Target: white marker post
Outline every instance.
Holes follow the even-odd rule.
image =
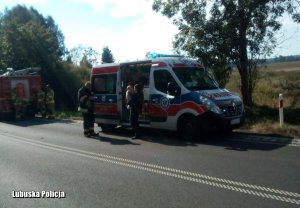
[[[281,92],[279,95],[279,117],[280,127],[282,127],[284,123],[283,107],[283,95]]]

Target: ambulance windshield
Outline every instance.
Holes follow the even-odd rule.
[[[173,70],[183,85],[188,89],[192,91],[199,90],[201,90],[218,89],[219,87],[217,83],[209,74],[204,68],[192,67],[174,67]]]

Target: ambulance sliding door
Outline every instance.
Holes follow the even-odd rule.
[[[126,99],[126,90],[127,86],[131,84],[133,86],[136,84],[140,84],[144,86],[144,91],[143,89],[144,97],[144,102],[141,114],[139,119],[141,125],[145,124],[149,124],[149,110],[148,106],[149,100],[149,80],[151,65],[151,61],[140,61],[138,62],[130,62],[121,64],[120,68],[121,70],[121,78],[122,110],[122,121],[124,122],[128,122],[129,124],[129,111],[126,106],[127,106]]]

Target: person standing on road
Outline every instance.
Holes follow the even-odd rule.
[[[86,137],[90,137],[98,135],[94,131],[94,118],[93,109],[94,105],[93,104],[93,100],[91,90],[91,83],[88,81],[87,81],[84,86],[79,89],[78,92],[78,97],[79,107],[78,109],[81,113],[82,111],[83,120],[84,136]]]
[[[132,84],[130,84],[127,86],[126,97],[126,103],[128,110],[130,108],[128,104],[132,98],[132,93],[133,95],[134,91]]]
[[[15,115],[14,115],[17,120],[20,120],[21,118],[25,118],[26,109],[27,103],[26,101],[22,99],[18,92],[17,88],[13,88],[11,94],[11,98],[14,109],[14,111]]]
[[[139,138],[140,136],[139,125],[138,118],[139,120],[139,115],[141,111],[144,99],[143,90],[143,89],[142,85],[138,84],[137,83],[134,87],[134,92],[132,95],[131,99],[128,104],[130,109],[130,119],[131,125],[135,134],[132,138],[133,139]]]
[[[54,92],[50,87],[49,85],[46,85],[45,94],[45,106],[46,114],[48,115],[48,119],[52,119],[56,118],[54,116],[55,107]]]
[[[45,97],[45,91],[44,87],[45,89],[44,85],[37,93],[37,107],[38,111],[41,115],[44,119],[46,115]]]

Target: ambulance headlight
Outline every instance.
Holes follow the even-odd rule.
[[[207,109],[217,114],[222,114],[222,111],[221,110],[215,103],[208,99],[202,96],[200,96],[200,103],[201,103],[207,107]]]

